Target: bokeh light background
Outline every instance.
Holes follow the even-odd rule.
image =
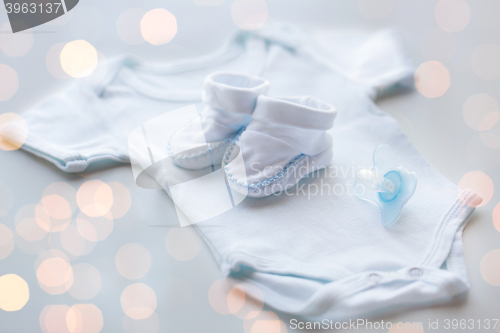
[[[377,0],[256,0],[110,1],[82,0],[71,12],[49,23],[15,35],[11,34],[5,11],[0,8],[0,127],[16,128],[18,134],[15,141],[6,141],[0,135],[0,332],[89,332],[209,332],[282,333],[291,331],[285,324],[290,318],[265,307],[259,289],[222,278],[219,270],[207,247],[193,229],[175,227],[175,210],[162,191],[143,190],[134,185],[129,167],[125,166],[73,175],[64,174],[47,162],[29,154],[17,151],[29,133],[21,113],[48,96],[95,71],[106,73],[106,59],[127,52],[148,60],[165,61],[195,57],[217,50],[236,29],[253,30],[272,20],[297,23],[319,35],[327,29],[354,29],[373,30],[392,26],[404,35],[409,53],[416,66],[415,91],[381,100],[378,105],[397,119],[407,136],[430,163],[461,188],[471,187],[485,198],[464,233],[465,254],[471,281],[471,290],[467,301],[382,318],[394,322],[440,320],[445,318],[492,319],[499,318],[500,274],[500,3],[496,0],[423,0],[415,1]]]

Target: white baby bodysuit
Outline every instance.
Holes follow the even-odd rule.
[[[246,198],[234,207],[195,226],[209,246],[226,276],[255,284],[263,293],[265,303],[276,309],[315,320],[327,319],[338,320],[378,314],[395,309],[446,301],[466,291],[469,286],[463,254],[461,234],[469,217],[480,198],[470,190],[461,191],[426,162],[401,131],[396,120],[378,109],[373,101],[380,94],[411,85],[413,69],[404,54],[398,37],[391,31],[382,31],[372,35],[324,33],[315,37],[286,26],[273,26],[254,32],[239,33],[218,55],[183,63],[157,66],[128,59],[117,60],[104,80],[88,85],[78,83],[58,96],[50,98],[39,107],[22,114],[29,126],[29,138],[23,148],[49,160],[68,173],[81,171],[94,161],[129,162],[127,138],[130,132],[148,120],[169,111],[197,102],[200,108],[202,82],[206,75],[219,70],[240,72],[263,77],[271,82],[270,96],[313,96],[335,106],[339,112],[332,130],[334,156],[329,168],[309,175],[288,192],[263,198]],[[371,167],[373,150],[380,144],[387,144],[392,148],[404,167],[418,175],[418,186],[397,223],[389,228],[383,228],[378,207],[355,197],[353,189],[356,172],[363,167]],[[190,193],[180,191],[174,202],[187,219],[198,219],[196,206],[186,200]]]

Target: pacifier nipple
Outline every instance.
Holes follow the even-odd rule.
[[[375,150],[373,156],[373,167],[370,169],[362,169],[356,174],[355,191],[355,195],[361,199],[375,203],[380,208],[382,215],[382,222],[385,227],[389,226],[396,222],[401,214],[402,210],[415,191],[417,180],[416,174],[405,169],[399,162],[391,148],[387,145],[380,145]]]
[[[357,174],[357,180],[359,184],[364,185],[365,189],[368,190],[384,193],[393,193],[396,191],[396,187],[394,183],[389,179],[382,176],[376,172],[372,170],[368,169],[361,169]]]

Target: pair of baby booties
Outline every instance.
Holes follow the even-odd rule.
[[[251,197],[262,197],[286,190],[294,185],[306,175],[327,165],[332,160],[332,137],[326,131],[332,127],[337,112],[333,106],[313,97],[274,97],[266,96],[270,87],[270,82],[262,78],[242,74],[226,72],[216,72],[205,78],[202,100],[206,105],[200,118],[194,119],[181,128],[171,136],[167,146],[170,151],[182,152],[172,156],[174,162],[177,166],[187,169],[196,170],[220,164],[229,185],[233,190]],[[193,142],[206,142],[206,145],[193,148]]]

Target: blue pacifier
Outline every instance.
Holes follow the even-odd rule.
[[[357,174],[357,179],[354,185],[356,196],[361,199],[372,202],[379,206],[381,211],[382,223],[385,227],[389,227],[397,221],[404,207],[415,191],[417,183],[417,174],[409,171],[402,166],[391,148],[387,144],[382,144],[375,149],[373,155],[373,167],[370,169],[362,169]]]

